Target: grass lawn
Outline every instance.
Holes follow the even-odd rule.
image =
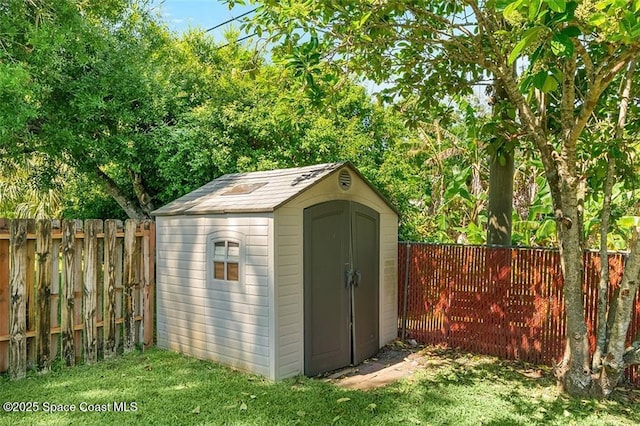
[[[526,425],[531,424],[640,425],[640,391],[617,392],[611,400],[603,402],[572,399],[559,394],[551,377],[546,373],[539,377],[528,377],[529,368],[491,358],[430,348],[426,367],[412,377],[383,388],[367,391],[346,390],[320,380],[297,378],[275,383],[254,375],[239,372],[211,363],[156,349],[127,355],[92,366],[57,368],[50,374],[41,376],[34,374],[23,380],[11,381],[5,376],[0,377],[0,402],[38,402],[40,411],[34,413],[0,413],[0,424],[14,425],[55,424],[87,424],[248,425],[287,424],[316,425]],[[43,413],[44,408],[59,408],[64,404],[75,406],[76,412]],[[113,412],[115,401],[122,410],[127,403],[128,412]],[[80,409],[110,409],[105,412],[80,412]]]

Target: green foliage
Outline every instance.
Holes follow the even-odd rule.
[[[384,151],[405,134],[405,129],[390,111],[374,105],[362,88],[350,83],[334,94],[331,104],[319,110],[300,88],[291,84],[290,73],[277,65],[266,65],[254,56],[250,75],[241,68],[247,66],[247,57],[251,52],[237,46],[221,49],[210,46],[217,58],[215,66],[200,65],[209,71],[200,74],[204,93],[202,102],[178,115],[172,125],[163,127],[152,135],[158,142],[158,152],[151,165],[158,179],[157,198],[160,203],[168,202],[222,174],[347,160],[353,162],[371,179],[375,181],[377,171],[385,159]],[[192,47],[195,43],[201,49],[206,37],[192,34],[179,44],[184,52],[197,62],[203,50],[196,54]]]
[[[139,171],[141,162],[140,153],[149,151],[148,139],[144,136],[163,119],[162,109],[157,82],[152,78],[158,58],[154,56],[159,46],[166,41],[165,32],[134,2],[124,1],[96,2],[92,1],[80,3],[64,0],[23,2],[15,0],[5,6],[16,11],[8,16],[3,13],[0,23],[2,30],[0,37],[2,62],[12,63],[21,70],[20,75],[29,85],[14,85],[15,98],[30,107],[27,113],[20,114],[24,122],[17,128],[7,127],[0,140],[6,155],[23,155],[36,151],[87,176],[97,176],[100,171],[117,164],[126,171]]]
[[[60,191],[64,195],[64,199],[61,204],[61,212],[56,215],[51,215],[48,217],[59,217],[71,219],[80,219],[105,218],[125,220],[128,218],[123,211],[113,198],[108,195],[99,184],[83,175],[76,175],[71,177],[66,186]]]
[[[283,59],[295,69],[297,74],[310,85],[317,81],[316,74],[321,67],[317,61],[323,61],[326,79],[338,81],[355,73],[377,83],[391,83],[380,93],[385,102],[413,98],[417,109],[423,112],[437,105],[438,100],[453,93],[461,95],[470,94],[474,83],[483,78],[478,67],[466,59],[456,46],[440,43],[451,30],[447,26],[454,15],[460,22],[460,29],[465,25],[464,5],[458,2],[413,1],[408,3],[403,1],[363,4],[324,0],[315,2],[294,1],[290,2],[264,1],[254,19],[247,21],[244,26],[248,32],[254,31],[267,36],[275,43],[274,56]],[[254,0],[243,3],[259,3]],[[231,5],[239,2],[227,1]]]
[[[477,81],[488,78],[477,61],[497,59],[474,51],[474,37],[461,30],[476,25],[460,2],[388,2],[360,8],[346,2],[265,2],[257,20],[249,24],[256,31],[268,32],[283,43],[272,50],[272,64],[261,53],[234,42],[234,33],[224,48],[199,31],[173,36],[139,2],[123,0],[74,2],[70,0],[30,1],[11,0],[1,4],[0,44],[0,155],[24,167],[24,158],[38,158],[38,168],[20,172],[24,178],[16,179],[4,168],[0,180],[13,184],[14,192],[27,194],[26,188],[38,189],[27,205],[49,201],[50,207],[15,213],[24,200],[8,197],[6,188],[0,201],[5,214],[93,217],[123,217],[101,175],[106,175],[124,199],[140,204],[133,184],[137,179],[156,207],[168,202],[225,173],[296,166],[329,161],[351,160],[402,211],[400,238],[416,240],[484,242],[487,171],[484,157],[515,150],[518,155],[513,243],[550,245],[556,243],[551,194],[544,180],[542,163],[532,159],[530,141],[523,132],[512,104],[497,105],[510,120],[488,120],[465,96]],[[495,6],[509,22],[495,32],[509,63],[527,57],[519,88],[531,98],[535,89],[548,95],[547,124],[552,144],[562,128],[559,116],[563,74],[559,62],[576,54],[575,40],[626,43],[633,33],[636,5],[623,10],[619,2],[497,1]],[[612,144],[613,119],[602,120],[585,131],[578,155],[586,160],[585,234],[589,244],[596,245],[601,201],[599,193],[610,157],[618,166],[614,219],[637,215],[636,143]],[[390,78],[394,81],[379,93],[380,104],[372,103],[370,95],[354,83],[353,73],[381,82]],[[613,88],[598,103],[598,117],[609,117],[620,101]],[[623,221],[616,225],[610,240],[611,248],[624,247],[630,231]],[[441,42],[452,22],[458,26],[461,44]],[[606,50],[594,42],[593,58],[602,58]],[[587,77],[581,72],[575,82],[586,90]],[[638,105],[630,106],[631,121],[637,123]],[[623,31],[627,36],[616,39],[613,33]],[[399,112],[382,105],[394,103]],[[331,31],[320,31],[323,25],[330,25]],[[638,132],[628,131],[627,141]],[[324,60],[333,51],[333,62]]]
[[[597,126],[580,128],[578,152],[575,164],[572,148],[562,153],[564,138],[572,134],[568,131],[575,122],[582,126],[581,111],[596,103],[601,105],[594,117],[608,117],[611,125],[617,113],[616,84],[609,83],[638,48],[640,5],[635,1],[500,0],[489,2],[463,2],[435,1],[364,3],[322,0],[311,2],[263,1],[258,13],[246,23],[247,30],[258,30],[275,44],[274,57],[295,58],[291,63],[298,76],[312,75],[324,65],[326,72],[345,77],[351,73],[385,85],[378,97],[384,102],[398,104],[406,121],[415,125],[432,120],[442,101],[467,95],[474,85],[486,78],[512,79],[524,96],[523,103],[514,103],[517,93],[511,93],[505,111],[510,119],[484,123],[484,131],[477,134],[490,154],[503,161],[502,150],[530,153],[530,143],[538,137],[537,148],[544,147],[547,157],[532,173],[545,177],[558,175],[552,168],[551,151],[571,161],[566,170],[587,178],[586,222],[597,223],[598,209],[590,201],[602,189],[603,175],[591,173],[591,167],[607,157],[597,152],[606,152],[611,143],[612,130],[596,132]],[[479,226],[481,214],[470,213],[471,221],[459,220],[454,208],[441,210],[436,198],[428,187],[421,195],[418,189],[405,209],[434,218],[430,222],[442,224],[417,235],[451,239],[444,230],[464,230],[470,223]],[[554,181],[544,200],[545,214],[532,219],[520,212],[513,219],[527,222],[515,226],[514,242],[529,244],[554,244],[555,224],[551,216],[552,202],[559,203],[559,182]],[[636,150],[635,144],[627,142],[610,152],[623,151],[627,154],[614,156],[619,172],[617,178],[629,188],[637,186],[631,152]],[[446,198],[463,200],[460,207],[470,211],[468,188],[447,176]],[[537,210],[536,192],[547,185],[531,181],[528,187],[537,189],[527,201]],[[619,210],[633,215],[633,202],[626,202]],[[575,59],[576,78],[565,75],[573,68],[565,68]],[[585,227],[585,239],[594,235],[595,227]],[[458,165],[455,176],[462,177],[466,168]],[[532,134],[532,116],[540,128]],[[420,173],[429,187],[429,171]],[[530,160],[528,156],[519,166],[526,167]],[[527,110],[528,118],[516,117]],[[629,115],[638,116],[631,106]],[[436,210],[427,208],[430,203],[436,206]],[[637,118],[629,121],[637,127]],[[629,131],[628,137],[638,132]]]
[[[69,173],[67,168],[59,164],[55,172],[50,163],[51,159],[41,156],[28,157],[24,156],[20,158],[6,158],[0,165],[0,218],[40,218],[59,217],[63,202],[62,190],[65,184],[65,180]]]
[[[297,69],[267,64],[259,53],[232,41],[222,49],[207,35],[196,31],[174,37],[137,2],[115,0],[106,7],[101,3],[58,0],[52,3],[11,1],[7,7],[15,8],[16,14],[1,16],[0,65],[5,69],[0,78],[3,100],[0,110],[0,149],[3,156],[18,157],[34,151],[51,159],[51,170],[65,163],[71,172],[65,188],[65,203],[53,213],[83,217],[122,217],[109,199],[113,195],[140,205],[141,197],[148,196],[156,206],[166,203],[225,173],[304,165],[321,162],[351,160],[375,183],[382,181],[379,172],[387,150],[407,134],[401,122],[387,109],[374,105],[364,90],[351,83],[332,93],[331,102],[319,109],[317,99],[310,99],[293,77]],[[325,71],[315,69],[320,76],[314,85],[329,84]]]

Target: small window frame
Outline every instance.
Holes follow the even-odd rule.
[[[240,250],[240,243],[236,241],[228,239],[219,239],[214,241],[213,242],[213,256],[209,261],[214,263],[213,272],[213,279],[217,280],[233,282],[239,282],[239,270],[240,258],[239,254]]]
[[[209,234],[207,240],[206,260],[207,276],[207,280],[212,288],[223,289],[235,289],[243,292],[244,282],[245,246],[244,235],[240,233],[229,231],[222,231]],[[220,277],[219,271],[223,273],[223,277]],[[228,265],[235,265],[235,272],[233,266]],[[231,273],[231,279],[228,278]]]

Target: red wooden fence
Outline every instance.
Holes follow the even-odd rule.
[[[551,365],[562,357],[565,333],[565,320],[559,252],[551,249],[517,248],[494,248],[475,246],[411,243],[399,243],[399,328],[402,328],[407,258],[407,249],[409,253],[408,290],[406,324],[406,337],[428,344],[443,344],[468,351],[539,364]],[[587,324],[590,328],[590,342],[592,350],[595,346],[595,333],[597,309],[597,290],[599,275],[599,254],[585,251],[584,287]],[[609,256],[611,290],[618,285],[622,274],[624,258],[620,253]],[[629,341],[640,333],[640,298],[636,296],[635,307],[628,334]],[[627,370],[627,376],[632,383],[640,385],[639,369],[635,366]]]

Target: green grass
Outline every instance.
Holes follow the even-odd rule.
[[[211,363],[160,350],[155,349],[142,353],[131,354],[92,366],[57,368],[47,376],[33,374],[24,380],[11,381],[4,376],[0,378],[0,401],[39,402],[41,411],[34,413],[0,413],[0,424],[94,424],[247,425],[288,424],[317,425],[480,425],[576,424],[585,425],[640,425],[640,398],[637,391],[618,391],[611,400],[603,402],[572,399],[558,393],[548,372],[537,378],[526,377],[531,368],[484,357],[435,349],[430,349],[422,370],[412,377],[383,388],[369,391],[346,390],[317,379],[297,378],[275,383],[254,375],[242,373]],[[137,412],[81,412],[48,414],[42,412],[45,403],[72,404],[78,409],[81,404],[137,403]]]

